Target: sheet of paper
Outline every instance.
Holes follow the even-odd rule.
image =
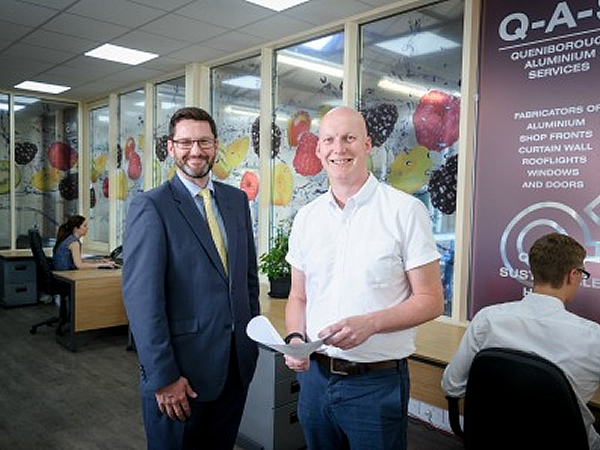
[[[255,341],[281,353],[286,354],[298,359],[305,358],[318,349],[323,345],[323,340],[318,340],[313,342],[303,343],[285,344],[284,340],[270,322],[266,316],[256,316],[248,323],[246,332],[249,337]]]

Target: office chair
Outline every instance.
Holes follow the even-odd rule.
[[[69,294],[68,286],[62,283],[55,278],[52,272],[52,261],[46,257],[43,248],[41,236],[37,230],[33,229],[28,231],[29,239],[29,244],[35,261],[37,273],[37,285],[38,293],[43,292],[53,297],[58,294],[61,297],[59,315],[47,319],[33,325],[30,330],[30,334],[36,334],[38,328],[45,325],[50,326],[57,324],[57,334],[62,334],[61,328],[66,320],[66,300]]]
[[[490,348],[480,351],[474,358],[469,374],[464,401],[464,431],[460,429],[458,397],[448,397],[450,425],[455,434],[463,438],[465,449],[512,449],[550,449],[589,450],[588,437],[577,398],[569,381],[562,370],[555,364],[537,355],[513,349],[501,348]]]

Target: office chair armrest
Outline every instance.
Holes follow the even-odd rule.
[[[460,398],[458,397],[446,396],[448,404],[449,420],[451,428],[454,434],[458,437],[462,439],[464,437],[464,433],[461,427],[460,422],[460,417],[459,406]]]

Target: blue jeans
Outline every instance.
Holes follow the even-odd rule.
[[[400,368],[376,371],[365,374],[344,376],[330,374],[328,369],[311,359],[309,372],[297,374],[301,389],[298,404],[298,414],[309,450],[338,450],[343,449],[372,450],[406,450],[407,446],[408,404],[410,384],[407,360],[400,363]]]

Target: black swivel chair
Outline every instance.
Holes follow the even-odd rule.
[[[588,439],[580,408],[572,386],[560,368],[553,363],[537,355],[513,349],[491,348],[480,351],[474,358],[469,374],[464,402],[464,433],[459,426],[459,398],[448,397],[450,425],[455,434],[463,438],[465,449],[510,450],[550,449],[589,450]]]
[[[36,264],[38,293],[43,292],[51,296],[59,295],[61,297],[60,304],[60,311],[58,316],[54,316],[33,325],[30,330],[30,334],[35,334],[38,327],[45,326],[51,326],[57,323],[57,334],[61,334],[61,328],[66,319],[66,302],[69,294],[68,287],[56,279],[52,272],[52,261],[45,256],[41,236],[37,230],[33,229],[28,231],[30,246]]]

